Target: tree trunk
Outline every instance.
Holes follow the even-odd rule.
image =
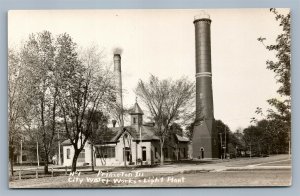
[[[161,144],[160,147],[160,153],[161,151],[160,160],[160,165],[164,165],[164,159],[163,148],[163,144]]]
[[[92,171],[94,171],[94,157],[93,144],[91,144],[91,161]]]
[[[9,156],[10,166],[11,172],[11,176],[14,176],[14,168],[13,170],[14,166],[13,168],[14,164],[14,150],[13,143],[12,141],[9,147]]]
[[[46,155],[45,154],[44,167],[44,174],[48,174],[49,173],[48,166],[48,157],[49,159],[48,155],[49,156],[47,152],[45,153]]]
[[[44,162],[44,174],[48,174],[49,173],[48,166],[48,161],[46,159]]]
[[[126,147],[125,143],[125,139],[123,134],[123,146],[124,144],[123,153],[124,163],[124,167],[127,167],[126,163],[127,159],[126,154],[126,149],[125,145]]]
[[[72,167],[71,172],[76,172],[77,162],[78,157],[80,153],[80,150],[75,150],[72,162]]]

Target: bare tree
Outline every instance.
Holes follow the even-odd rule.
[[[91,136],[94,129],[91,129],[97,111],[105,111],[110,103],[115,100],[115,91],[112,74],[103,66],[99,52],[94,46],[86,50],[79,60],[79,59],[73,62],[68,62],[68,58],[61,57],[62,61],[61,60],[60,65],[69,71],[65,71],[61,79],[62,83],[59,95],[59,100],[61,108],[61,114],[63,119],[67,137],[68,137],[75,151],[72,162],[72,172],[76,171],[77,158],[84,147],[87,141]],[[71,39],[69,36],[65,35],[60,38],[61,43],[67,42]],[[76,53],[72,53],[73,50],[65,54],[68,56],[76,56]],[[73,42],[70,47],[75,48],[76,46]]]
[[[174,122],[183,123],[186,116],[190,116],[191,111],[193,111],[192,107],[195,93],[195,87],[194,83],[190,82],[186,78],[182,78],[174,81],[170,79],[160,80],[156,76],[151,75],[148,82],[140,80],[136,89],[137,94],[147,107],[150,113],[152,118],[157,126],[156,133],[160,140],[160,144],[161,164],[165,163],[164,162],[163,148],[164,146],[165,140],[169,133],[170,127]]]

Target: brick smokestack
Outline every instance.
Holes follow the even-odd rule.
[[[214,121],[213,97],[212,88],[212,80],[211,57],[211,31],[210,33],[211,21],[209,15],[204,12],[194,18],[195,34],[195,46],[196,68],[196,117],[194,130],[193,135],[193,158],[218,158],[218,154],[217,137]]]
[[[117,103],[120,111],[120,126],[124,126],[123,111],[123,106],[122,89],[122,81],[121,64],[121,53],[119,49],[115,49],[114,54],[113,61],[114,59],[114,72],[115,82],[117,90]]]

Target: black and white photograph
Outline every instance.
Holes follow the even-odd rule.
[[[291,10],[287,8],[237,8],[233,9],[140,9],[10,10],[8,16],[8,161],[9,188],[94,188],[229,187],[286,187],[292,185],[291,106]]]

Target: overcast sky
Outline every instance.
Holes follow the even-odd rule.
[[[193,19],[201,10],[71,10],[56,10],[46,11],[39,11],[9,11],[8,37],[9,45],[15,46],[27,39],[29,34],[47,30],[56,35],[66,32],[71,35],[76,43],[80,46],[86,47],[92,44],[96,44],[105,49],[107,57],[112,60],[113,48],[118,47],[123,48],[122,61],[122,71],[124,95],[124,106],[131,107],[135,101],[134,90],[139,79],[147,80],[151,73],[161,78],[172,78],[176,79],[186,75],[191,81],[195,81],[195,43]],[[274,53],[267,51],[257,39],[261,36],[267,38],[266,43],[275,43],[276,35],[282,30],[268,9],[206,9],[212,21],[211,29],[213,89],[215,118],[223,121],[234,131],[240,127],[247,127],[250,123],[250,118],[254,116],[255,109],[259,106],[265,110],[269,107],[266,100],[277,96],[276,91],[278,87],[275,82],[274,75],[271,71],[266,69],[266,60],[274,58]]]

